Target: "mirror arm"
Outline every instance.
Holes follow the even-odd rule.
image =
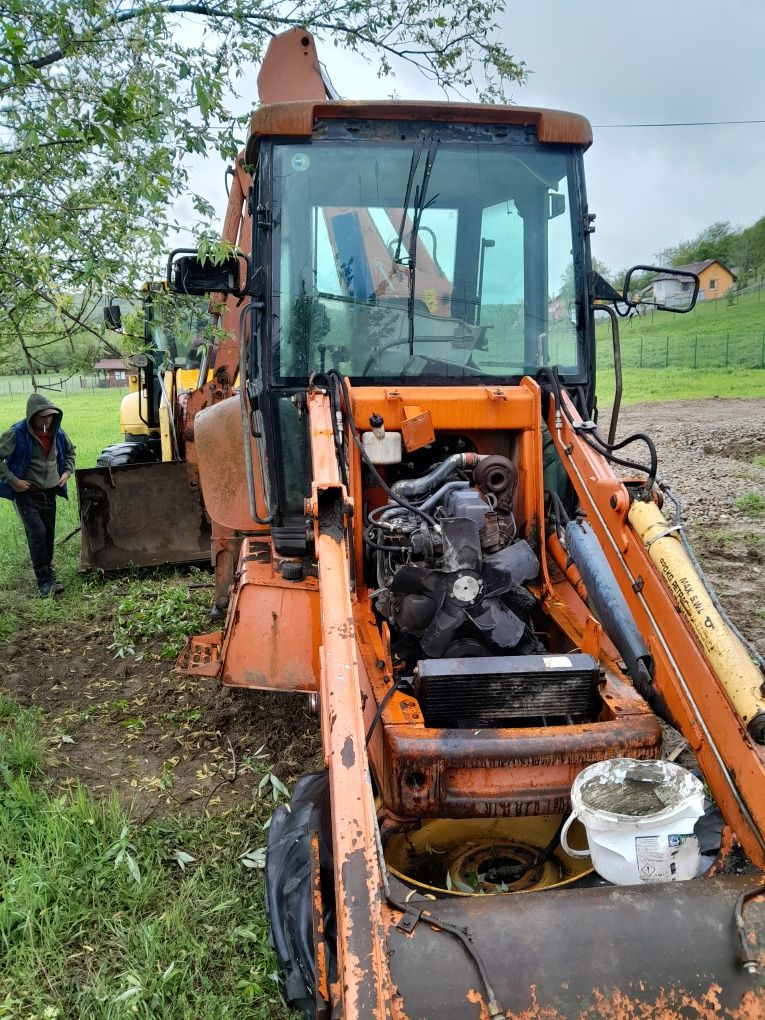
[[[172,272],[175,259],[178,255],[189,255],[198,256],[198,250],[190,248],[176,248],[170,252],[167,260],[166,269],[166,283],[169,291],[173,291],[172,280]]]
[[[619,327],[617,315],[613,308],[604,304],[593,304],[593,311],[601,311],[607,313],[611,321],[613,350],[614,354],[615,391],[608,437],[609,446],[615,444],[615,437],[623,390]]]

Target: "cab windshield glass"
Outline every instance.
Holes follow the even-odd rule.
[[[386,141],[330,140],[274,147],[275,258],[272,371],[275,383],[298,384],[313,373],[335,368],[357,381],[465,381],[514,379],[552,364],[574,379],[583,374],[581,337],[577,333],[581,257],[571,229],[578,203],[574,186],[574,155],[565,149],[530,143],[523,129],[505,129],[500,140],[459,139],[432,125]]]

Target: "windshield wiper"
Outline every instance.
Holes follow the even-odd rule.
[[[408,264],[409,270],[408,319],[409,354],[412,358],[414,351],[414,318],[416,263],[417,242],[422,214],[436,199],[437,195],[427,203],[426,198],[428,186],[440,140],[440,135],[436,132],[432,134],[421,181],[415,190],[413,209],[412,226],[407,245],[409,252]],[[396,262],[400,260],[400,251],[412,182],[424,143],[424,135],[421,135],[413,153],[406,193],[401,227],[399,233]]]
[[[393,259],[394,264],[403,264],[401,257],[401,252],[412,185],[422,152],[425,140],[425,132],[421,131],[412,153],[403,203],[401,224],[399,228],[395,252]]]

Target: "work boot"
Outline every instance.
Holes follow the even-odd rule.
[[[34,567],[39,596],[41,598],[48,598],[51,594],[51,588],[54,578],[51,567]]]
[[[64,587],[62,583],[53,575],[50,581],[50,594],[54,596],[61,595],[64,591]]]

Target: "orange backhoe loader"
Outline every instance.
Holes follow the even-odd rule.
[[[592,271],[583,160],[592,132],[584,117],[552,110],[442,103],[344,101],[328,97],[311,35],[298,29],[273,40],[259,80],[261,99],[235,177],[226,230],[237,251],[219,266],[185,254],[170,261],[167,277],[181,293],[219,292],[226,300],[225,324],[238,346],[239,394],[194,410],[193,444],[206,510],[221,533],[243,536],[223,629],[190,639],[178,667],[233,687],[305,692],[321,714],[325,771],[305,777],[270,825],[266,871],[268,914],[287,999],[310,1017],[378,1018],[763,1017],[765,1005],[760,973],[765,953],[765,715],[760,664],[722,613],[684,539],[679,504],[658,478],[655,448],[647,435],[616,439],[618,401],[606,435],[596,423],[594,313],[610,314],[618,367],[618,314],[630,308],[632,270],[620,294]],[[665,838],[642,825],[673,807],[660,719],[680,729],[699,763],[695,817],[671,822]],[[613,829],[595,873],[596,839],[575,799],[578,777],[608,768],[614,782],[581,787]],[[672,311],[689,311],[699,290],[695,276],[676,270]],[[611,878],[612,865],[635,869],[627,881]]]

